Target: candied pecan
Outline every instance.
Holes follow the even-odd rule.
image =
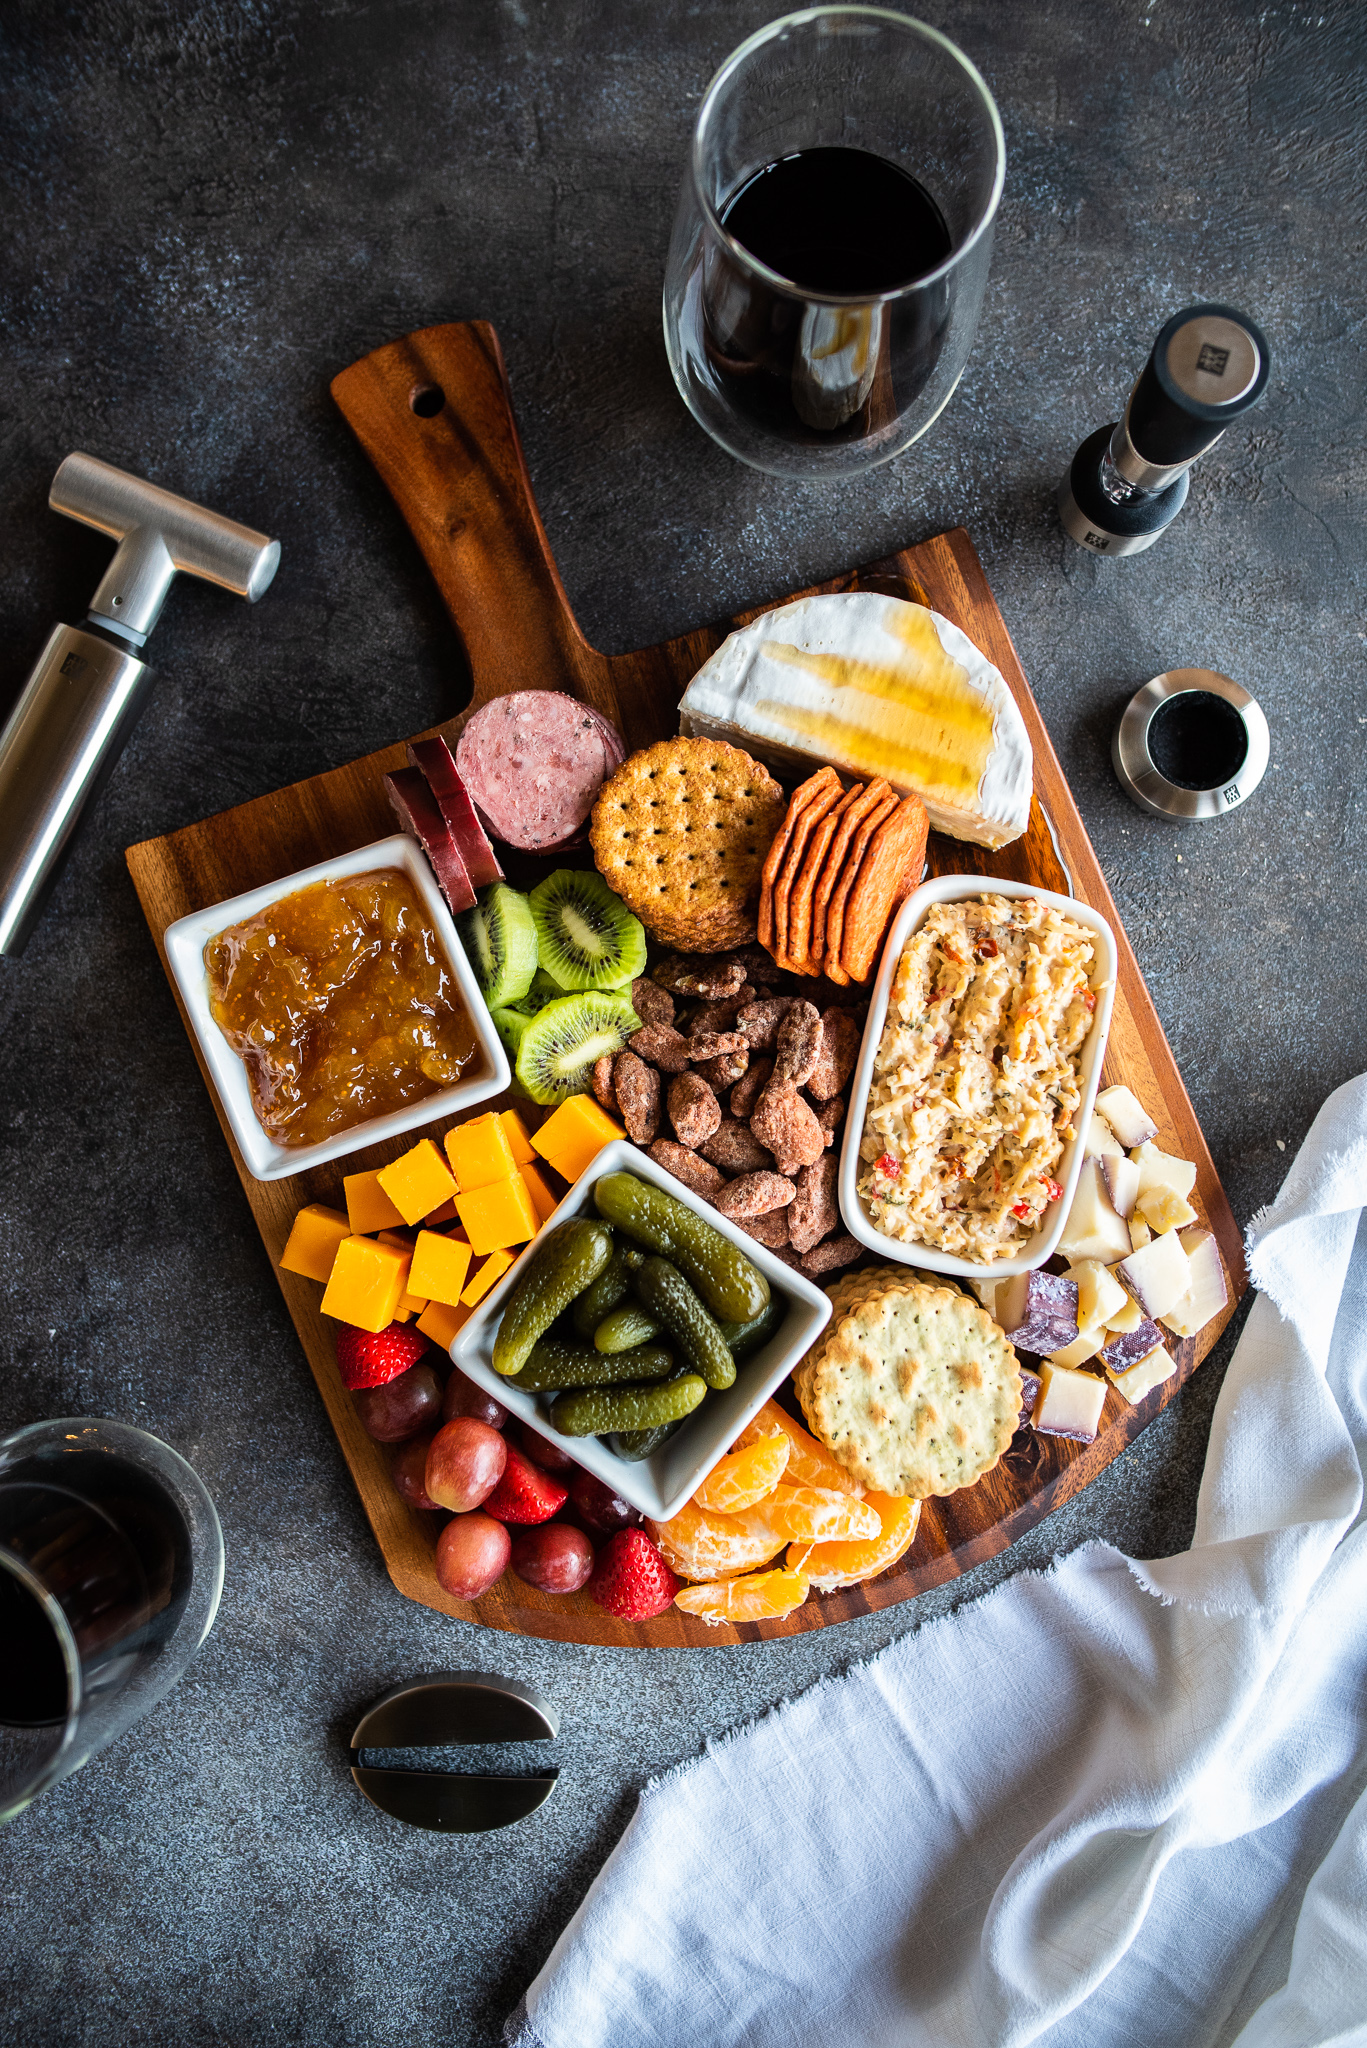
[[[710,1086],[696,1074],[686,1073],[675,1076],[670,1082],[667,1100],[668,1114],[679,1142],[690,1149],[696,1149],[718,1129],[721,1119],[720,1105]]]
[[[817,1119],[825,1135],[825,1141],[827,1148],[833,1145],[836,1132],[846,1115],[846,1105],[843,1099],[838,1096],[823,1104],[817,1112]]]
[[[664,1071],[676,1074],[681,1073],[688,1067],[691,1057],[688,1040],[670,1025],[649,1024],[631,1036],[628,1042],[631,1050],[640,1058]]]
[[[771,1171],[758,1171],[746,1174],[728,1182],[715,1198],[715,1205],[720,1213],[734,1220],[766,1214],[773,1210],[784,1208],[795,1199],[794,1182]]]
[[[691,1049],[690,1056],[693,1061],[698,1062],[744,1051],[748,1059],[750,1049],[747,1039],[739,1032],[702,1032],[689,1037],[687,1041]]]
[[[592,1072],[592,1091],[603,1109],[613,1112],[617,1109],[617,1102],[613,1089],[612,1074],[614,1055],[606,1054],[595,1062]]]
[[[796,998],[790,1005],[778,1029],[774,1077],[799,1088],[807,1084],[815,1069],[820,1056],[824,1034],[820,1015],[814,1004]]]
[[[822,1041],[816,1064],[806,1086],[809,1094],[819,1102],[825,1102],[839,1095],[852,1074],[859,1053],[862,1032],[852,1013],[846,1009],[831,1007],[822,1014]]]
[[[762,985],[771,985],[779,981],[783,972],[769,953],[761,944],[743,946],[735,950],[727,957],[741,964],[749,981]]]
[[[708,1001],[721,1000],[736,993],[744,984],[746,977],[744,965],[727,957],[696,957],[673,955],[658,964],[652,971],[652,977],[659,986],[674,993],[698,997]]]
[[[661,1086],[659,1073],[647,1065],[632,1050],[626,1049],[616,1054],[613,1069],[613,1079],[616,1101],[629,1135],[638,1145],[649,1146],[659,1131]]]
[[[705,1157],[729,1175],[772,1169],[772,1155],[756,1139],[747,1124],[734,1116],[723,1116],[719,1129],[699,1147]]]
[[[738,1227],[769,1249],[776,1250],[788,1244],[788,1208],[779,1208],[755,1217],[732,1219]]]
[[[752,1053],[773,1050],[777,1040],[780,1025],[795,999],[790,997],[771,997],[754,1002],[737,1012],[736,1029],[746,1037]]]
[[[657,1138],[649,1148],[649,1156],[696,1193],[711,1201],[725,1184],[725,1176],[694,1152],[670,1139]]]
[[[723,1054],[715,1058],[697,1062],[694,1069],[719,1095],[741,1079],[747,1070],[749,1062],[748,1050],[742,1049],[735,1052]]]
[[[773,1069],[773,1060],[765,1058],[753,1059],[744,1075],[734,1086],[730,1100],[730,1108],[733,1116],[748,1121],[760,1093],[767,1084]]]
[[[823,1241],[802,1255],[798,1262],[799,1269],[810,1279],[816,1279],[822,1274],[848,1266],[862,1254],[863,1248],[857,1239],[849,1235],[840,1235]]]
[[[783,1083],[776,1072],[757,1101],[749,1123],[754,1136],[773,1153],[778,1170],[785,1174],[813,1163],[825,1150],[825,1135],[812,1109],[791,1083]]]
[[[656,1025],[673,1026],[675,1019],[675,1006],[672,996],[648,977],[639,977],[632,982],[631,997],[632,1007],[644,1026]]]
[[[687,1034],[692,1036],[708,1032],[732,1032],[735,1028],[735,1019],[739,1009],[755,1001],[756,990],[747,984],[740,989],[735,996],[724,1001],[701,1004],[688,1019]]]
[[[789,1237],[794,1249],[800,1254],[808,1252],[833,1230],[839,1221],[837,1194],[839,1163],[833,1152],[824,1152],[818,1160],[802,1168],[797,1176],[795,1197],[789,1215]]]

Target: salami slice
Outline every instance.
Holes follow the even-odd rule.
[[[512,846],[529,851],[555,851],[582,831],[609,768],[608,744],[599,715],[562,693],[532,690],[496,698],[476,712],[462,731],[456,750],[457,767],[474,805],[494,836]]]
[[[439,736],[408,745],[409,762],[424,775],[462,859],[471,884],[476,891],[504,877],[486,833],[480,823],[446,740]]]
[[[466,868],[447,824],[421,770],[412,766],[383,776],[387,797],[403,830],[418,841],[426,853],[453,912],[458,914],[473,907],[476,899]]]

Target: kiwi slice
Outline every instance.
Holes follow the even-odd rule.
[[[601,1057],[620,1051],[641,1024],[628,999],[613,990],[594,990],[564,995],[544,1005],[520,1030],[516,1054],[516,1077],[533,1101],[550,1106],[587,1089],[593,1064]]]
[[[644,971],[646,960],[646,930],[594,870],[559,869],[536,886],[529,899],[537,936],[540,968],[566,991],[624,987]]]
[[[480,989],[491,1010],[512,1004],[527,995],[537,969],[537,935],[528,899],[503,882],[496,882],[479,891],[475,906],[456,919],[456,928]]]
[[[532,1018],[551,1001],[562,999],[565,992],[547,976],[538,970],[527,993],[516,1002],[490,1010],[492,1020],[505,1047],[515,1060],[525,1028]]]

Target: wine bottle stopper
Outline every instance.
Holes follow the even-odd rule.
[[[404,1823],[440,1832],[469,1833],[494,1830],[528,1817],[553,1794],[559,1771],[543,1770],[526,1775],[417,1770],[367,1762],[371,1751],[554,1740],[560,1728],[556,1710],[531,1688],[497,1675],[474,1672],[437,1672],[423,1675],[382,1695],[361,1717],[351,1737],[350,1761],[353,1779],[363,1794],[381,1810]]]
[[[1224,304],[1201,304],[1181,310],[1163,326],[1128,401],[1123,419],[1092,434],[1081,444],[1057,494],[1063,530],[1076,542],[1096,553],[1125,556],[1149,548],[1179,514],[1188,494],[1190,467],[1219,440],[1231,422],[1258,402],[1266,386],[1270,366],[1267,342],[1251,318]]]
[[[1269,763],[1270,743],[1267,721],[1255,698],[1228,677],[1206,669],[1181,669],[1160,674],[1138,690],[1127,706],[1113,737],[1112,758],[1118,781],[1141,810],[1183,825],[1218,817],[1242,804],[1260,783]]]

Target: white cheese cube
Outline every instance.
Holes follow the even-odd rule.
[[[1100,1158],[1101,1173],[1112,1205],[1120,1216],[1128,1221],[1134,1211],[1140,1187],[1140,1168],[1124,1154],[1112,1155],[1107,1154]]]
[[[1174,1361],[1168,1352],[1160,1345],[1120,1374],[1111,1373],[1109,1378],[1130,1404],[1136,1404],[1174,1371]]]
[[[1081,1335],[1070,1344],[1051,1354],[1050,1363],[1066,1369],[1072,1369],[1080,1366],[1098,1354],[1104,1342],[1104,1331],[1099,1328]]]
[[[1130,1298],[1108,1267],[1099,1260],[1089,1258],[1070,1265],[1068,1277],[1076,1281],[1079,1289],[1078,1318],[1079,1334],[1086,1334],[1104,1325],[1109,1327],[1113,1313],[1123,1311]]]
[[[1133,1150],[1131,1157],[1140,1170],[1139,1189],[1140,1197],[1155,1188],[1162,1187],[1185,1199],[1190,1195],[1196,1179],[1196,1164],[1164,1153],[1149,1142]]]
[[[1131,1251],[1138,1251],[1150,1242],[1153,1234],[1151,1228],[1141,1215],[1137,1212],[1128,1219],[1128,1229]]]
[[[1124,1335],[1136,1330],[1145,1319],[1143,1310],[1127,1293],[1124,1297],[1124,1305],[1109,1316],[1107,1320],[1107,1334]]]
[[[1153,1139],[1157,1133],[1157,1126],[1128,1087],[1117,1084],[1100,1092],[1095,1105],[1123,1145],[1133,1148]]]
[[[1112,1156],[1118,1158],[1125,1157],[1123,1149],[1103,1116],[1094,1111],[1091,1115],[1083,1141],[1084,1158]]]
[[[1186,1292],[1190,1282],[1190,1263],[1178,1233],[1169,1232],[1152,1238],[1151,1242],[1118,1263],[1117,1276],[1148,1317],[1155,1321],[1173,1308]]]
[[[1138,1196],[1136,1208],[1155,1234],[1192,1225],[1198,1221],[1197,1213],[1185,1199],[1166,1186],[1154,1185]]]
[[[1190,1279],[1186,1294],[1159,1319],[1179,1337],[1192,1337],[1228,1304],[1228,1288],[1218,1245],[1212,1233],[1202,1227],[1183,1229],[1179,1236],[1189,1259]]]
[[[1032,1417],[1032,1424],[1037,1432],[1062,1436],[1085,1442],[1095,1440],[1105,1402],[1107,1383],[1100,1377],[1064,1368],[1052,1362],[1046,1362],[1042,1369],[1042,1389]]]
[[[1001,1284],[1000,1280],[967,1278],[966,1284],[993,1319],[997,1319],[996,1301],[997,1291]],[[939,1276],[942,1284],[944,1276]]]
[[[1116,1212],[1106,1192],[1099,1161],[1094,1158],[1084,1162],[1058,1249],[1066,1259],[1097,1258],[1108,1264],[1131,1250],[1129,1231],[1124,1221]]]

